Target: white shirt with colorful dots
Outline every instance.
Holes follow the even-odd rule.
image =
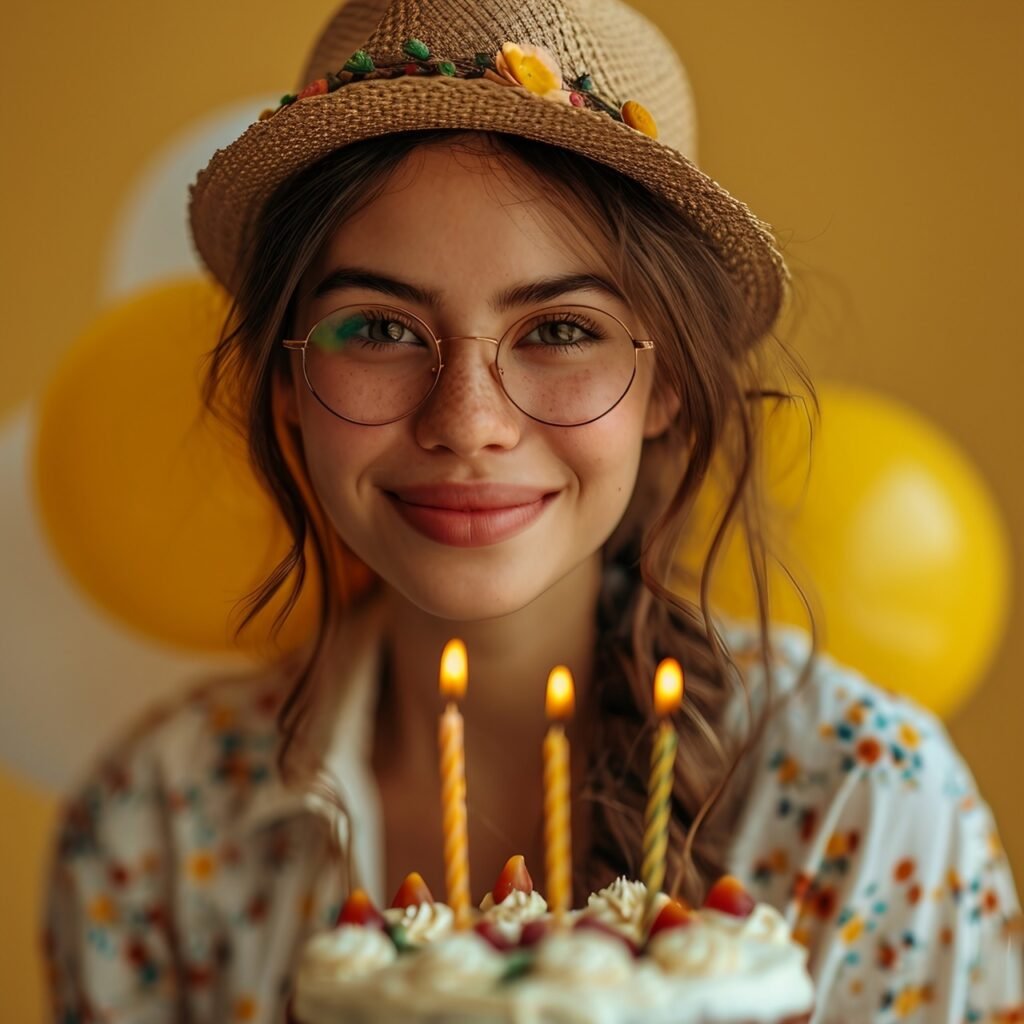
[[[149,719],[111,751],[67,804],[56,841],[45,923],[45,947],[56,1022],[60,1024],[218,1024],[283,1022],[298,950],[306,937],[334,923],[344,889],[342,873],[330,856],[330,829],[345,829],[316,797],[286,790],[277,774],[275,713],[286,687],[283,676],[216,681]],[[778,906],[807,950],[818,997],[813,1024],[932,1024],[1001,1024],[1024,1021],[1024,926],[1011,874],[989,811],[938,719],[822,655],[808,685],[791,694],[773,718],[756,756],[752,783],[728,863],[757,898]],[[328,761],[350,807],[356,865],[369,892],[381,900],[380,817],[367,750],[380,650],[380,619],[376,613],[352,619],[347,637],[350,671]],[[773,631],[778,682],[791,689],[808,648],[804,632],[781,626]],[[725,635],[755,692],[760,673],[753,625],[726,625]]]

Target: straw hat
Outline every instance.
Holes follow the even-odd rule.
[[[760,336],[772,326],[784,294],[787,274],[768,227],[695,166],[695,117],[691,90],[678,56],[658,29],[635,10],[616,0],[350,0],[333,15],[313,49],[296,89],[228,146],[216,152],[190,190],[190,223],[197,251],[216,279],[233,292],[251,229],[274,190],[289,177],[347,143],[401,131],[437,128],[475,129],[509,133],[560,146],[610,166],[677,204],[717,253],[746,296]]]

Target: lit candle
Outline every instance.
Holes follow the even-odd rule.
[[[558,666],[551,671],[548,678],[546,696],[546,715],[551,722],[543,743],[543,772],[545,861],[549,908],[557,918],[570,909],[572,892],[572,866],[570,812],[570,757],[568,740],[565,734],[564,723],[572,715],[574,708],[574,684],[569,668]]]
[[[447,643],[442,654],[440,669],[440,690],[447,703],[440,719],[439,734],[442,816],[447,899],[455,915],[456,924],[461,927],[468,925],[470,906],[467,816],[463,719],[456,704],[465,694],[467,675],[467,658],[465,646],[461,640],[453,639]]]
[[[664,882],[675,763],[678,743],[677,734],[669,716],[680,707],[683,693],[683,676],[679,663],[673,659],[665,659],[658,665],[654,686],[655,711],[661,720],[652,750],[643,844],[642,879],[648,890],[649,897],[660,891]]]

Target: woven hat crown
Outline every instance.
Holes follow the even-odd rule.
[[[787,272],[768,226],[696,166],[695,116],[691,89],[680,60],[659,29],[619,0],[349,0],[327,23],[304,66],[295,95],[286,95],[277,109],[267,111],[236,140],[215,153],[190,190],[190,222],[195,246],[208,268],[230,292],[238,289],[264,208],[290,178],[343,147],[387,134],[437,129],[476,130],[515,135],[574,152],[626,175],[678,208],[718,258],[743,295],[752,318],[744,333],[751,343],[771,329],[785,295]],[[530,60],[539,71],[523,73]]]
[[[432,53],[447,57],[497,51],[507,40],[545,46],[554,56],[567,80],[588,73],[597,93],[623,101],[636,98],[652,113],[660,141],[696,163],[696,120],[692,89],[679,57],[659,29],[636,10],[617,0],[550,0],[513,4],[503,0],[350,0],[337,8],[311,51],[296,88],[341,68],[353,52],[365,50],[381,63],[403,61],[403,46],[410,37],[424,41]]]

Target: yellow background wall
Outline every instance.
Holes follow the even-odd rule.
[[[816,376],[856,383],[905,400],[957,441],[989,481],[1011,529],[1017,581],[1024,580],[1024,475],[1019,471],[1024,373],[1020,309],[1024,102],[1024,7],[1015,0],[920,0],[823,3],[819,0],[676,2],[645,0],[636,4],[664,28],[685,57],[698,99],[703,167],[777,228],[799,281],[805,308],[794,339]],[[41,2],[10,6],[2,35],[4,159],[0,165],[0,254],[5,342],[0,387],[0,418],[39,390],[68,342],[97,312],[98,254],[123,192],[159,145],[216,106],[290,89],[307,42],[333,5],[325,0],[297,4],[185,0],[158,6],[120,0],[89,4]],[[1006,639],[981,689],[950,726],[995,811],[1019,884],[1024,883],[1024,820],[1019,816],[1021,767],[1015,756],[1024,726],[1024,604],[1016,597]],[[4,773],[0,764],[0,865],[5,923],[0,973],[6,1020],[41,1020],[43,1002],[31,921],[54,800]]]

